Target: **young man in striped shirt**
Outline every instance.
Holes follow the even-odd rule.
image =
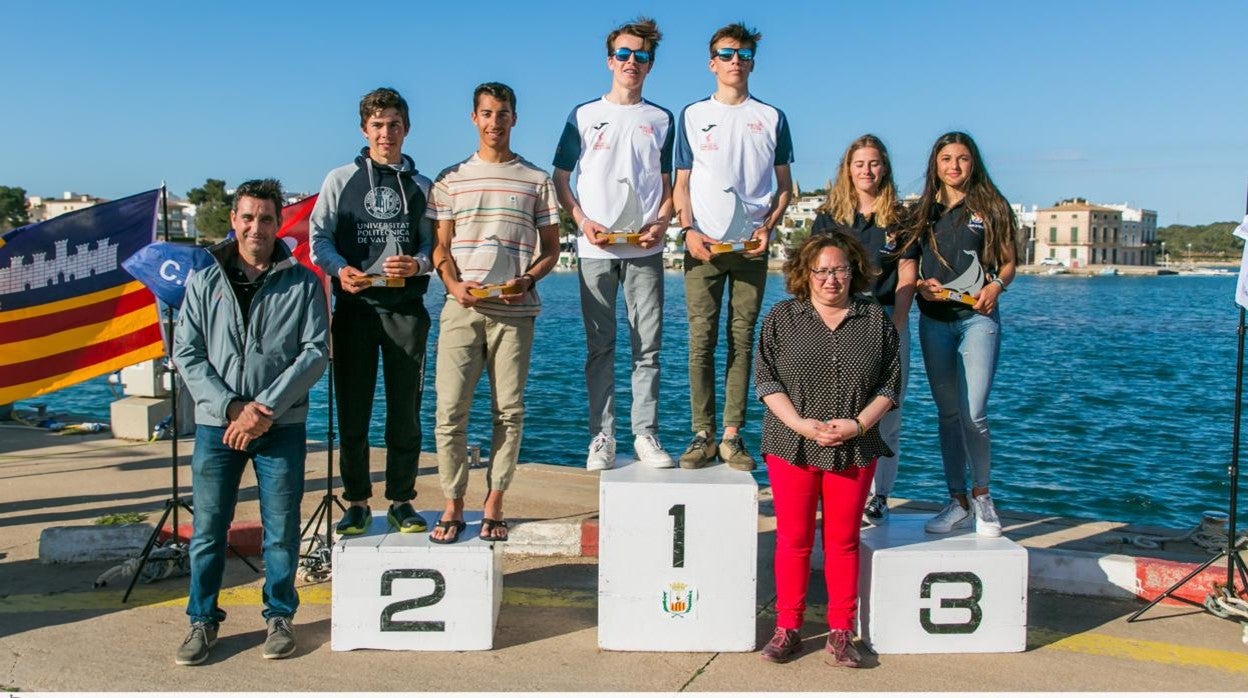
[[[436,363],[436,436],[440,483],[447,501],[443,513],[430,538],[437,543],[454,543],[464,528],[464,500],[468,478],[466,426],[475,388],[483,369],[488,372],[493,400],[493,429],[481,539],[505,542],[509,527],[503,516],[503,496],[513,475],[521,443],[524,415],[523,395],[529,367],[535,319],[542,307],[534,285],[555,267],[559,252],[557,200],[549,175],[510,150],[510,132],[516,121],[516,96],[510,87],[500,83],[485,83],[475,88],[472,120],[479,133],[478,150],[467,159],[443,170],[435,180],[428,210],[437,227],[433,262],[447,289],[447,299],[441,314]],[[496,295],[481,297],[492,286]]]
[[[672,467],[673,461],[658,442],[658,402],[664,290],[662,247],[672,211],[671,156],[675,128],[672,113],[642,98],[642,86],[653,65],[661,33],[653,20],[643,17],[615,29],[607,36],[607,66],[612,74],[612,87],[604,97],[576,106],[568,118],[554,158],[554,180],[561,204],[577,224],[581,304],[587,343],[585,374],[588,395],[590,443],[586,466],[590,470],[609,469],[615,465],[615,389],[616,301],[618,289],[623,286],[632,343],[632,430],[637,461],[652,467]],[[612,233],[634,234],[636,239],[612,237]],[[575,189],[570,181],[575,171]]]

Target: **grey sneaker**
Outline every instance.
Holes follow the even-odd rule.
[[[889,512],[886,495],[873,495],[866,503],[863,514],[864,521],[872,525],[881,525],[887,520]]]
[[[947,505],[934,517],[925,523],[925,531],[929,533],[947,533],[957,529],[969,528],[972,522],[972,514],[961,506],[956,499],[951,498]]]
[[[734,469],[748,472],[756,469],[756,462],[748,452],[740,435],[727,438],[721,441],[718,446],[718,455],[728,466]]]
[[[604,433],[599,433],[592,440],[589,446],[586,467],[587,471],[600,471],[613,468],[615,464],[616,446],[615,439]]]
[[[1002,532],[1001,523],[990,494],[986,493],[981,495],[973,497],[970,503],[975,520],[975,529],[978,535],[986,537],[1000,537]]]
[[[704,467],[714,462],[716,448],[706,431],[698,431],[679,459],[680,467],[686,469],[696,469]]]
[[[280,659],[292,655],[296,650],[296,642],[291,619],[279,616],[275,616],[268,619],[268,634],[263,649],[263,659]]]
[[[217,638],[217,625],[201,622],[197,622],[192,624],[188,635],[178,649],[175,658],[175,664],[183,666],[191,666],[200,664],[206,660],[209,654],[209,650],[215,645]]]

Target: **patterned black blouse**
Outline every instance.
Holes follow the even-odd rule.
[[[758,399],[780,391],[788,396],[799,416],[825,421],[832,419],[854,419],[875,396],[886,396],[896,405],[900,384],[899,339],[893,324],[876,301],[854,298],[846,316],[836,330],[829,329],[810,302],[790,298],[775,305],[763,321],[755,363],[755,388]],[[768,409],[764,417],[762,451],[799,465],[811,465],[828,471],[869,465],[876,457],[893,455],[874,425],[865,434],[834,447],[824,447],[795,433]]]

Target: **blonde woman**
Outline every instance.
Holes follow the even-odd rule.
[[[866,291],[878,301],[892,320],[900,340],[901,388],[898,397],[898,408],[889,412],[880,423],[880,433],[893,455],[880,457],[876,466],[870,495],[862,516],[868,523],[879,525],[888,517],[888,499],[898,473],[901,409],[908,381],[910,344],[907,320],[914,295],[918,264],[916,259],[897,259],[897,233],[901,222],[902,210],[898,203],[891,165],[886,147],[875,135],[867,134],[855,139],[844,152],[834,183],[829,189],[827,200],[819,209],[811,230],[814,235],[828,234],[836,225],[844,226],[866,248],[870,263],[880,273]]]

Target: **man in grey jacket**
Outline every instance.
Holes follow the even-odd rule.
[[[192,462],[194,525],[190,546],[191,578],[187,611],[192,628],[174,658],[179,666],[203,663],[226,615],[217,604],[223,576],[227,531],[234,515],[241,476],[248,460],[253,461],[259,491],[265,573],[264,600],[268,634],[262,655],[267,659],[283,658],[296,651],[291,620],[299,603],[294,584],[299,550],[300,503],[303,495],[308,392],[326,369],[328,318],[324,289],[314,274],[298,264],[286,246],[275,241],[281,222],[281,184],[274,179],[245,181],[236,191],[230,217],[235,237],[210,249],[217,263],[189,278],[176,329],[173,358],[196,403],[196,443]]]

